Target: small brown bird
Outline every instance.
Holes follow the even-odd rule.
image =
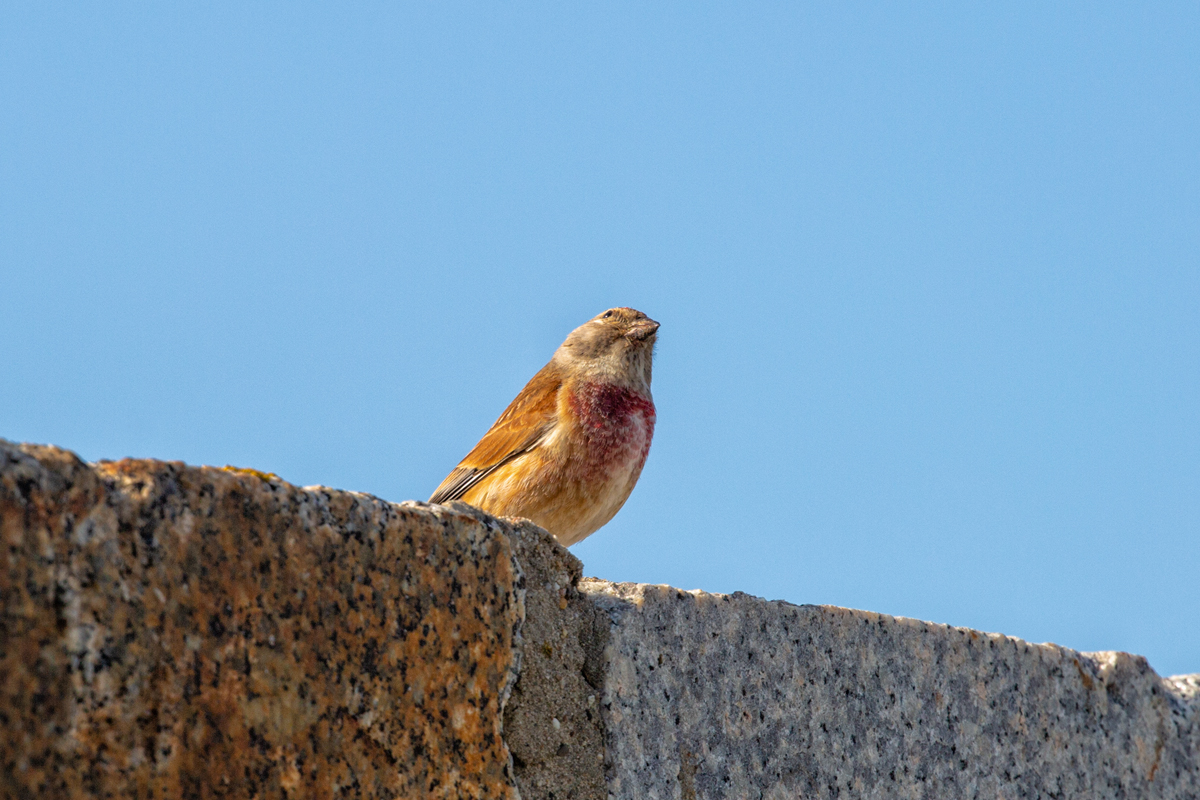
[[[606,311],[571,332],[547,364],[529,382],[469,454],[451,472],[431,497],[432,504],[461,500],[495,515],[525,517],[548,530],[564,545],[574,545],[607,523],[625,503],[640,475],[649,451],[657,417],[650,389],[653,352],[659,323],[631,308],[615,308]]]

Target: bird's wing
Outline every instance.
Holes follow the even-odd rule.
[[[555,425],[557,397],[563,381],[557,369],[549,364],[534,376],[477,444],[441,484],[430,499],[430,503],[444,503],[461,498],[472,488],[499,468],[521,455],[535,449]]]

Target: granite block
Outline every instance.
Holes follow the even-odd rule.
[[[1142,657],[1121,653],[1086,653],[967,629],[826,606],[799,606],[741,595],[717,595],[653,586],[585,580],[580,587],[611,619],[602,705],[611,798],[956,798],[1200,798],[1200,676],[1160,679]]]
[[[5,798],[124,797],[517,798],[501,727],[503,704],[515,680],[524,594],[505,523],[427,504],[389,504],[370,496],[318,487],[301,489],[262,473],[133,460],[91,465],[58,448],[0,442],[0,538],[6,556],[0,575],[0,791]]]

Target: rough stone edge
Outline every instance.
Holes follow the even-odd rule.
[[[605,670],[604,653],[611,626],[607,619],[579,589],[583,564],[543,529],[526,520],[504,520],[510,524],[513,552],[526,578],[526,612],[522,630],[519,678],[503,714],[503,734],[514,763],[514,774],[523,800],[574,798],[578,800],[603,800],[608,796],[601,701]]]
[[[665,584],[643,584],[609,581],[593,577],[581,578],[578,588],[593,604],[607,616],[613,626],[619,625],[626,614],[636,613],[640,604],[640,590],[644,587],[697,596],[705,596],[715,598],[732,597],[774,605],[812,608],[827,611],[871,614],[904,625],[910,625],[936,630],[973,632],[985,637],[999,637],[1036,648],[1052,648],[1083,656],[1094,661],[1106,661],[1117,655],[1125,655],[1141,659],[1145,657],[1125,651],[1081,651],[1051,642],[1031,642],[1012,635],[929,621],[911,617],[897,616],[862,609],[822,604],[800,604],[782,600],[770,600],[738,591],[730,595],[700,590],[684,590]],[[1150,666],[1150,670],[1161,681],[1169,694],[1180,702],[1181,708],[1200,716],[1200,672],[1161,676]],[[630,595],[638,596],[638,600],[631,599]]]
[[[701,590],[683,590],[664,584],[645,584],[614,582],[588,577],[580,582],[579,589],[607,618],[610,624],[609,646],[604,655],[604,668],[606,672],[618,656],[614,649],[617,645],[617,631],[630,615],[638,613],[647,602],[652,602],[659,598],[648,598],[648,591],[705,598],[757,602],[769,607],[789,606],[839,614],[868,615],[887,619],[901,626],[920,628],[932,633],[957,632],[1010,641],[1018,647],[1051,650],[1076,657],[1076,662],[1090,665],[1094,680],[1121,664],[1137,663],[1156,680],[1172,711],[1193,727],[1193,733],[1180,742],[1187,749],[1190,741],[1193,750],[1200,746],[1200,672],[1166,677],[1158,675],[1143,656],[1120,651],[1080,651],[1053,643],[1032,643],[1008,634],[984,632],[964,627],[837,606],[812,604],[796,604],[781,600],[769,600],[740,592],[730,594],[712,593]],[[606,778],[611,788],[619,765],[612,763],[613,755],[606,752]],[[605,725],[611,724],[606,712]],[[1200,771],[1200,760],[1195,767]]]

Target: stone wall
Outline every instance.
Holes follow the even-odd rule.
[[[88,465],[61,449],[27,446],[0,448],[0,535],[7,558],[0,573],[0,714],[0,793],[5,797],[516,797],[501,727],[502,709],[516,675],[523,598],[509,527],[447,510],[394,505],[360,494],[293,487],[276,478],[148,460]]]
[[[991,634],[863,612],[583,579],[579,562],[534,525],[494,519],[465,505],[391,504],[367,495],[286,484],[275,476],[154,461],[85,463],[62,449],[0,442],[0,537],[6,558],[0,574],[0,795],[6,798],[111,797],[771,798],[822,797],[1200,798],[1200,675],[1160,679],[1140,657],[1119,653],[1087,654]]]
[[[610,613],[614,624],[607,651],[604,699],[607,758],[618,767],[609,774],[609,790],[617,797],[746,798],[1200,798],[1200,675],[1161,680],[1143,658],[1123,653],[1080,653],[1054,645],[1035,645],[1011,637],[840,608],[769,602],[742,594],[727,596],[682,592],[673,588],[585,581],[582,588]]]

